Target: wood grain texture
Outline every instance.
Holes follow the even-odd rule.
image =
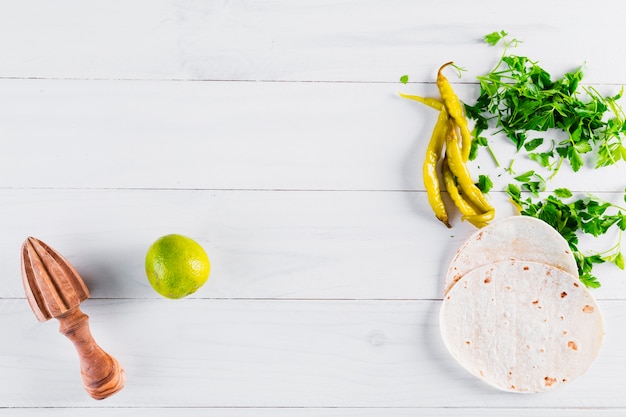
[[[211,408],[172,408],[151,408],[145,411],[156,417],[176,415],[182,417],[329,417],[413,417],[417,416],[432,417],[499,417],[503,415],[514,417],[526,417],[531,413],[542,416],[547,415],[554,417],[587,417],[592,409],[594,416],[603,417],[623,417],[623,409],[616,409],[534,408],[530,409],[526,408],[515,409],[511,408],[471,408],[467,409],[419,407],[415,408],[305,408],[226,408],[219,407]],[[37,416],[56,417],[65,417],[84,416],[86,412],[91,416],[98,417],[102,416],[125,417],[139,415],[139,411],[135,408],[118,407],[114,408],[79,408],[42,408],[15,408],[3,409],[3,415],[11,417]]]
[[[0,186],[6,188],[122,188],[318,190],[424,190],[420,164],[438,114],[425,106],[398,96],[399,91],[429,96],[438,94],[434,85],[335,83],[201,82],[130,81],[0,80],[0,138],[6,144],[0,160]],[[578,191],[622,191],[625,185],[619,166],[595,170],[587,157],[589,165],[574,175],[566,164],[548,187],[553,188],[565,186]],[[513,177],[505,171],[511,159],[515,159],[514,170],[519,174],[538,165],[517,155],[513,143],[501,136],[489,136],[501,166],[497,167],[485,151],[472,166],[472,173],[481,172],[494,178],[496,190],[501,189]],[[478,94],[477,85],[458,86],[458,94],[468,100]],[[617,94],[619,86],[603,87],[606,93]],[[23,163],[26,154],[30,164]]]
[[[93,399],[102,400],[118,392],[124,387],[125,377],[124,370],[116,359],[103,350],[94,340],[89,327],[89,317],[76,307],[57,318],[59,322],[59,331],[73,343],[78,355],[80,363],[80,374],[84,389]]]
[[[20,258],[22,280],[27,300],[37,319],[42,323],[54,317],[59,323],[59,331],[73,343],[79,356],[82,382],[85,389],[92,398],[102,400],[119,391],[124,385],[124,372],[119,363],[96,343],[89,328],[89,318],[79,308],[80,303],[89,297],[89,291],[80,275],[69,261],[48,245],[33,237],[28,237],[23,244]]]
[[[213,416],[553,416],[624,416],[626,285],[625,272],[604,264],[597,271],[603,286],[595,291],[607,325],[605,345],[589,372],[564,389],[538,396],[520,396],[492,390],[464,372],[447,353],[439,337],[438,316],[445,272],[455,251],[474,229],[453,217],[454,229],[445,230],[428,209],[421,173],[422,155],[437,115],[421,105],[398,97],[398,92],[433,96],[436,68],[451,59],[466,69],[461,78],[449,77],[461,99],[471,102],[478,92],[476,77],[492,68],[503,50],[485,45],[481,38],[490,31],[505,30],[524,41],[514,52],[537,60],[555,77],[586,64],[585,82],[612,96],[626,83],[626,55],[620,53],[625,33],[613,1],[527,1],[522,5],[492,0],[477,2],[350,1],[258,1],[142,0],[98,2],[28,0],[0,3],[0,317],[0,416],[148,415]],[[39,236],[69,258],[88,284],[92,297],[81,305],[101,346],[125,364],[126,389],[102,402],[95,402],[81,389],[77,356],[52,323],[38,323],[29,309],[20,280],[19,247],[27,235]],[[172,232],[186,234],[202,243],[213,263],[210,281],[189,299],[164,300],[150,288],[142,268],[146,249],[157,237]],[[548,188],[568,187],[580,195],[590,192],[623,206],[624,167],[596,170],[585,168],[575,176],[566,166]],[[502,190],[512,178],[504,169],[513,157],[517,173],[535,166],[515,156],[513,146],[499,136],[489,138],[502,166],[497,167],[485,152],[470,168],[496,180],[491,197],[500,217],[515,213]],[[612,246],[614,234],[600,244]],[[397,82],[406,73],[410,84]]]
[[[7,278],[0,291],[4,297],[23,297],[17,254],[25,233],[37,235],[53,245],[71,261],[86,281],[93,298],[149,298],[158,297],[147,281],[143,264],[149,245],[161,235],[177,232],[193,237],[205,247],[213,266],[207,284],[189,297],[197,298],[366,299],[442,299],[444,278],[455,252],[476,229],[454,216],[452,229],[446,229],[432,214],[423,192],[307,192],[185,190],[0,190],[0,226],[5,233],[0,245],[0,267]],[[622,271],[612,265],[600,265],[597,272],[604,287],[593,291],[595,296],[602,299],[625,299],[626,289]],[[505,196],[495,196],[498,218],[515,213]],[[612,234],[610,239],[597,241],[581,239],[581,248],[609,248],[618,236]],[[618,203],[620,197],[612,194],[597,194]]]
[[[488,32],[505,29],[525,42],[520,51],[529,52],[552,72],[556,73],[587,63],[590,82],[626,84],[623,54],[609,52],[621,50],[623,30],[616,20],[615,4],[609,0],[595,1],[592,6],[584,0],[546,2],[533,0],[509,7],[496,0],[487,0],[475,5],[453,0],[445,4],[395,0],[382,3],[365,1],[304,1],[210,2],[195,0],[156,0],[110,1],[105,4],[93,5],[67,0],[50,3],[43,0],[31,0],[24,6],[18,3],[5,3],[0,10],[0,47],[6,54],[0,66],[0,73],[6,77],[113,79],[252,80],[311,81],[361,81],[396,82],[401,74],[410,73],[415,81],[431,80],[433,67],[453,59],[470,70],[469,75],[483,73],[494,64],[494,52],[485,47],[481,39]],[[571,23],[585,21],[585,31]]]
[[[75,376],[76,360],[63,338],[49,336],[46,331],[32,326],[32,319],[23,300],[3,300],[0,309],[5,319],[0,324],[2,333],[24,342],[4,347],[0,366],[11,369],[17,380],[1,379],[2,407],[38,406],[61,407],[89,406],[126,407],[249,407],[326,408],[333,407],[484,408],[486,402],[493,408],[580,408],[591,407],[626,408],[620,384],[606,384],[606,380],[620,381],[625,370],[622,359],[623,352],[620,336],[621,323],[626,316],[626,304],[621,301],[607,301],[599,303],[607,323],[607,337],[600,356],[585,375],[549,395],[520,395],[501,392],[479,382],[456,363],[443,347],[438,325],[440,301],[433,301],[223,300],[89,300],[82,305],[105,348],[125,364],[126,386],[118,394],[97,405],[85,394]],[[34,394],[24,396],[25,386]],[[49,347],[44,351],[39,348],[43,342]],[[31,369],[24,364],[40,364]],[[15,357],[23,358],[16,364]]]

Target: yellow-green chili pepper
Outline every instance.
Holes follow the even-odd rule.
[[[493,220],[495,214],[495,210],[491,210],[484,213],[471,216],[464,216],[464,219],[467,220],[475,226],[479,228],[483,227],[487,225],[489,221]]]
[[[473,205],[460,194],[455,178],[448,165],[447,158],[444,157],[442,164],[442,174],[444,183],[450,197],[462,215],[462,220],[467,220],[477,228],[481,228],[487,225],[489,221],[493,219],[494,211],[480,214]]]
[[[448,133],[446,139],[446,153],[449,168],[456,178],[459,186],[464,196],[482,213],[486,213],[494,210],[485,197],[480,189],[473,182],[467,166],[462,158],[461,151],[458,144],[458,138],[454,126],[454,122],[450,117]]]
[[[429,203],[436,217],[441,221],[449,228],[451,227],[448,220],[448,215],[441,193],[440,184],[437,172],[437,165],[442,155],[447,133],[449,119],[446,111],[442,108],[440,112],[427,148],[426,155],[423,165],[423,179]]]
[[[433,98],[423,97],[415,95],[409,95],[402,93],[398,93],[401,97],[417,101],[428,106],[432,108],[440,111],[445,109],[443,102],[437,99]]]
[[[452,64],[454,62],[448,62],[440,67],[437,75],[436,84],[439,90],[443,102],[450,117],[456,124],[459,128],[462,140],[462,146],[461,148],[463,161],[468,161],[472,142],[471,135],[466,118],[465,118],[463,106],[446,77],[442,74],[442,70],[447,66]]]

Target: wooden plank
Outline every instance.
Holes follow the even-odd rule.
[[[398,0],[368,4],[348,1],[258,1],[251,3],[152,0],[114,1],[96,5],[67,0],[52,3],[42,0],[32,0],[25,4],[9,2],[0,7],[0,48],[4,53],[0,69],[0,77],[133,79],[275,80],[397,81],[400,75],[410,73],[414,80],[432,80],[432,67],[453,59],[474,74],[488,70],[500,55],[480,40],[488,32],[505,29],[524,41],[519,51],[541,61],[550,72],[557,74],[587,63],[590,82],[626,83],[626,76],[621,70],[626,64],[626,59],[620,54],[623,32],[620,25],[612,24],[606,14],[616,6],[609,0],[595,1],[592,6],[584,0],[549,2],[530,0],[514,10],[492,0],[470,7],[460,0],[449,0],[443,14],[439,4]],[[584,30],[570,23],[584,20]]]
[[[24,300],[0,300],[0,331],[11,342],[0,345],[0,365],[2,369],[0,407],[133,407],[346,408],[446,408],[453,409],[514,408],[626,408],[626,400],[622,394],[624,333],[620,323],[626,318],[626,301],[604,301],[599,303],[607,323],[607,337],[600,356],[586,374],[560,389],[543,395],[524,395],[505,393],[491,388],[471,376],[451,358],[440,339],[437,321],[440,301],[349,301],[193,300],[86,300],[81,309],[90,316],[91,329],[99,344],[118,359],[126,370],[127,382],[124,390],[102,402],[95,402],[82,391],[76,355],[70,342],[56,331],[56,322],[37,323]]]
[[[81,273],[95,298],[149,298],[158,297],[147,282],[143,264],[147,248],[159,236],[170,233],[179,233],[193,237],[205,247],[212,262],[211,276],[207,284],[191,297],[207,298],[378,299],[440,299],[443,292],[443,276],[457,249],[476,229],[454,216],[452,229],[447,229],[433,217],[424,193],[402,192],[306,192],[170,190],[0,190],[0,230],[4,231],[0,245],[0,295],[4,297],[24,297],[19,271],[19,247],[28,235],[32,235],[45,241],[69,259]],[[593,292],[600,299],[626,299],[624,272],[612,265],[600,265],[597,270],[603,287]],[[596,241],[581,239],[581,249],[604,249],[614,245],[612,240]],[[498,218],[515,212],[504,196],[498,196]],[[600,194],[619,203],[620,196]]]
[[[592,414],[599,417],[623,417],[626,409],[575,408],[520,408],[516,409],[508,408],[471,408],[467,409],[418,407],[414,408],[302,408],[204,408],[148,408],[140,409],[154,417],[177,415],[181,417],[293,417],[412,417],[416,416],[435,417],[500,417],[504,415],[511,417],[526,417],[531,413],[536,415],[556,417],[586,417]],[[95,408],[11,408],[2,410],[3,416],[10,417],[36,416],[57,417],[66,417],[83,416],[87,413],[94,417],[117,417],[136,416],[140,410],[136,408],[107,408],[101,407]]]
[[[398,84],[218,82],[174,82],[2,80],[0,84],[0,139],[4,145],[0,159],[0,188],[133,188],[340,190],[423,190],[422,163],[437,114],[419,103],[400,98],[397,91],[433,96],[437,94],[434,86],[405,86]],[[502,189],[513,177],[506,171],[511,157],[515,159],[514,169],[518,174],[530,169],[540,170],[538,165],[516,154],[515,148],[507,138],[492,137],[492,146],[501,166],[497,167],[485,151],[472,165],[473,175],[490,175],[496,183],[495,190]],[[590,191],[623,191],[624,185],[619,167],[600,169],[584,168],[574,176],[566,165],[548,186]],[[465,101],[477,96],[476,86],[459,84],[459,94]],[[607,92],[616,93],[620,87],[603,86]]]

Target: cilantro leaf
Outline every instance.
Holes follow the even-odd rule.
[[[525,150],[530,152],[534,150],[542,144],[543,144],[543,138],[537,138],[527,142],[523,145]]]
[[[485,36],[484,38],[487,43],[493,46],[495,46],[501,39],[505,38],[508,34],[504,31],[499,31],[501,32],[493,32]]]
[[[567,150],[567,155],[568,157],[573,171],[576,172],[582,167],[584,163],[579,151],[574,147],[568,147]]]
[[[475,160],[477,156],[479,146],[484,147],[488,147],[488,142],[486,137],[482,136],[476,136],[472,139],[469,157],[469,160]]]
[[[624,258],[621,252],[619,252],[615,257],[613,260],[613,262],[619,269],[624,270],[625,267],[624,262]]]
[[[554,190],[554,195],[561,198],[568,198],[572,197],[573,194],[572,193],[569,189],[565,188],[558,188]]]
[[[551,165],[551,158],[554,156],[552,152],[544,152],[540,153],[529,153],[528,155],[529,159],[533,160],[541,166],[545,168],[549,168]]]
[[[530,180],[535,173],[535,171],[531,170],[515,177],[514,179],[520,182],[526,182],[530,181]]]
[[[488,193],[492,188],[493,187],[493,183],[491,179],[487,176],[480,173],[478,183],[476,184],[479,189],[484,193]]]
[[[591,288],[597,288],[601,287],[601,285],[597,278],[587,271],[586,273],[580,274],[579,277],[581,281],[586,287]]]

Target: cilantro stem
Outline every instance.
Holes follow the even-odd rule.
[[[557,166],[551,171],[553,171],[551,175],[549,176],[548,180],[552,180],[554,176],[558,173],[562,165],[564,159],[563,157],[559,157]]]
[[[608,258],[607,254],[608,255],[614,254],[621,251],[621,247],[622,231],[620,230],[618,238],[615,244],[611,247],[601,252],[595,252],[594,254],[601,256],[604,258]]]
[[[511,159],[509,164],[507,168],[506,167],[506,172],[510,174],[511,175],[515,175],[515,172],[513,170],[514,159]]]
[[[501,168],[499,167],[501,166],[492,148],[488,145],[487,144],[487,149],[489,153],[497,168]]]

